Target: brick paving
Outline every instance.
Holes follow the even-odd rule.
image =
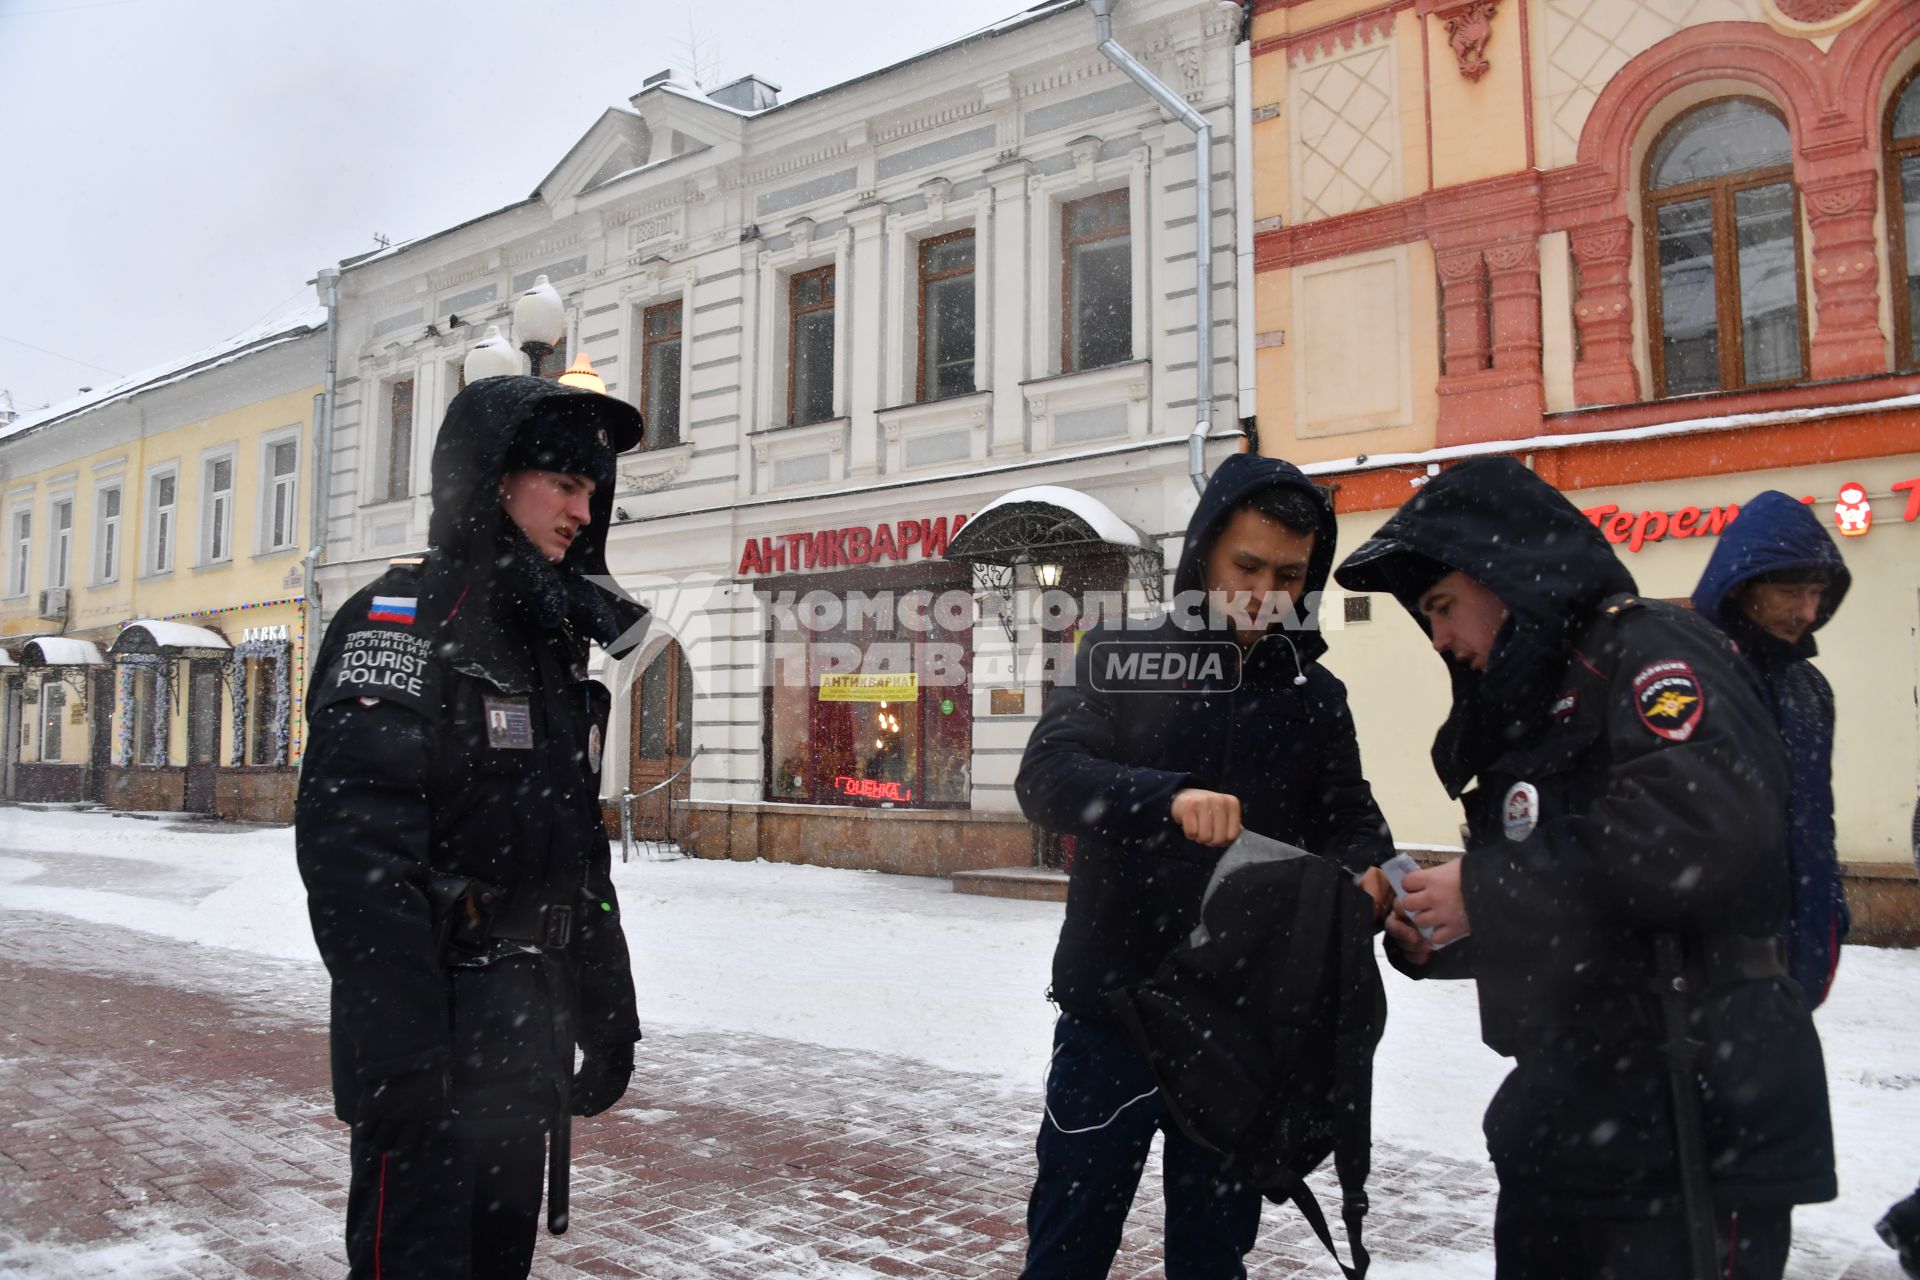
[[[324,976],[317,968],[11,911],[0,918],[0,1276],[276,1277],[343,1275],[344,1129],[330,1117],[325,1089]],[[992,1078],[945,1072],[917,1063],[744,1034],[655,1028],[642,1046],[635,1087],[614,1114],[577,1125],[572,1231],[540,1242],[535,1276],[571,1277],[992,1277],[1017,1275],[1038,1097]],[[1370,1232],[1380,1276],[1392,1277],[1396,1260],[1420,1260],[1422,1274],[1490,1274],[1492,1176],[1484,1166],[1376,1142]],[[1254,1276],[1338,1276],[1295,1210],[1268,1208]],[[1114,1276],[1159,1280],[1157,1168],[1150,1166]],[[1875,1280],[1898,1273],[1845,1259],[1817,1274]],[[1323,1174],[1317,1187],[1324,1205],[1338,1198]]]

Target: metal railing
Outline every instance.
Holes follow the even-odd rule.
[[[688,771],[703,749],[697,746],[690,756],[670,775],[640,792],[623,791],[619,804],[622,862],[630,860],[636,845],[647,860],[661,860],[682,856],[681,839],[684,833],[687,810],[673,787]]]

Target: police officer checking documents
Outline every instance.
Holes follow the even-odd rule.
[[[332,1073],[336,1115],[351,1125],[347,1242],[352,1277],[524,1278],[530,1269],[544,1184],[549,1189],[549,1229],[564,1230],[568,1116],[602,1112],[624,1094],[641,1030],[597,793],[611,695],[586,675],[590,643],[623,653],[641,634],[644,610],[588,580],[603,575],[617,453],[640,440],[639,412],[611,397],[530,377],[482,378],[452,401],[434,447],[430,549],[423,558],[401,561],[339,608],[317,657],[296,818],[297,852],[318,947],[331,976]]]
[[[1822,1055],[1805,1000],[1783,965],[1776,936],[1788,909],[1789,762],[1755,679],[1721,632],[1693,612],[1646,598],[1597,530],[1559,493],[1512,458],[1466,461],[1432,478],[1335,572],[1348,590],[1392,592],[1428,633],[1451,678],[1453,706],[1431,750],[1438,777],[1467,813],[1464,857],[1405,877],[1404,917],[1389,921],[1390,957],[1408,974],[1476,979],[1484,1042],[1515,1063],[1483,1119],[1500,1186],[1494,1233],[1498,1280],[1654,1277],[1779,1278],[1786,1263],[1793,1205],[1831,1199],[1837,1190]]]

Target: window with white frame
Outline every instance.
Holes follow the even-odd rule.
[[[789,304],[789,424],[796,426],[825,421],[834,417],[835,295],[835,267],[827,266],[793,274],[788,280]]]
[[[384,457],[385,473],[375,499],[391,501],[408,497],[411,490],[411,463],[412,459],[415,381],[412,377],[391,382],[388,387]]]
[[[644,389],[645,447],[649,449],[669,448],[681,444],[682,301],[676,300],[645,308],[642,314],[642,374]]]
[[[296,436],[268,439],[262,446],[261,510],[260,514],[261,546],[262,551],[275,551],[292,547],[298,538],[296,529],[299,443]]]
[[[1132,251],[1130,231],[1130,192],[1124,188],[1064,203],[1061,222],[1062,314],[1062,372],[1075,372],[1124,362],[1132,358]]]
[[[29,588],[32,518],[30,510],[15,510],[12,516],[10,534],[11,538],[8,580],[8,595],[13,596],[24,596]]]
[[[50,506],[50,536],[47,586],[52,589],[69,587],[74,503],[72,496],[64,496],[53,500]]]
[[[233,495],[233,458],[230,454],[208,459],[203,463],[202,506],[202,537],[201,554],[203,563],[214,563],[232,559]]]
[[[118,484],[96,490],[96,546],[95,579],[101,583],[110,583],[118,579],[122,517],[122,489]]]
[[[152,476],[149,480],[146,569],[151,575],[172,572],[177,538],[177,474],[170,471]]]
[[[915,398],[922,402],[975,391],[975,234],[971,228],[923,240],[919,243],[918,308],[921,336]]]

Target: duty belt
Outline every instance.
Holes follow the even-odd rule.
[[[1787,976],[1781,940],[1776,936],[1757,937],[1737,934],[1715,934],[1686,939],[1684,946],[1685,967],[1690,987],[1703,991],[1743,982],[1766,981]]]
[[[551,950],[567,948],[572,936],[574,908],[571,904],[559,903],[522,905],[503,903],[498,906],[491,918],[488,936],[493,939],[529,943]]]

